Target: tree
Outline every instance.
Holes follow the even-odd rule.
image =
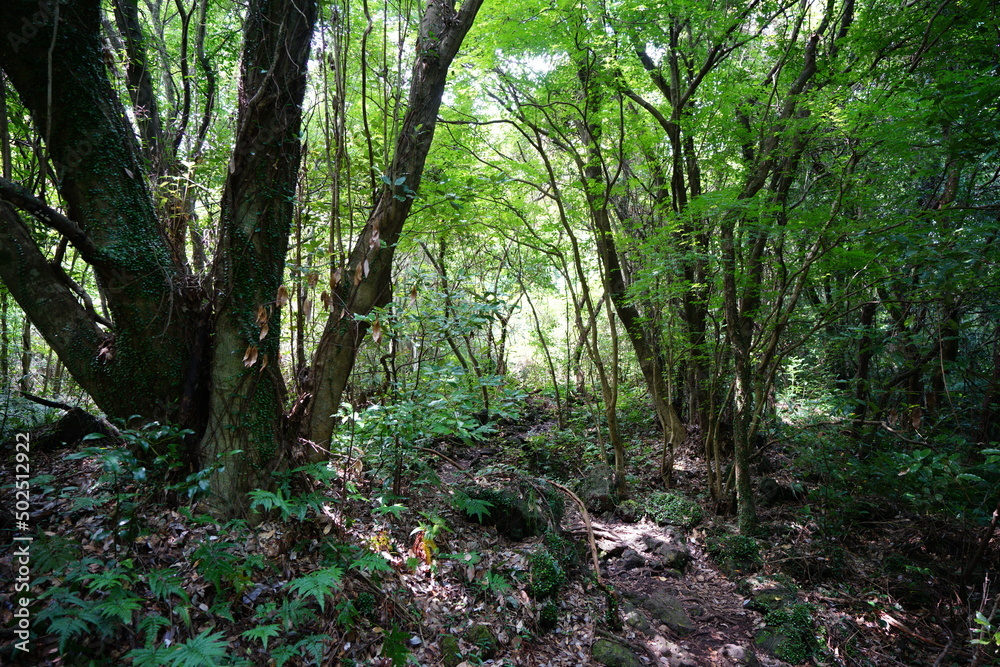
[[[313,365],[313,399],[289,421],[285,414],[286,387],[278,363],[280,316],[287,297],[283,278],[301,157],[302,112],[316,9],[315,0],[251,0],[244,16],[236,124],[222,188],[215,255],[204,273],[194,273],[184,259],[183,225],[191,219],[192,203],[167,198],[157,177],[172,170],[188,119],[173,123],[177,134],[167,138],[157,112],[134,1],[116,2],[116,15],[129,57],[128,82],[134,113],[127,113],[108,73],[99,0],[43,3],[19,0],[0,7],[0,23],[15,27],[0,44],[0,65],[42,138],[41,182],[50,176],[58,187],[58,201],[50,204],[10,179],[0,180],[0,278],[78,383],[108,415],[126,419],[134,415],[174,422],[195,432],[189,443],[193,467],[217,466],[213,478],[214,507],[219,514],[238,515],[246,510],[246,492],[266,480],[269,471],[282,464],[288,443],[300,434],[316,442],[328,442],[340,395],[366,327],[356,317],[387,301],[394,245],[409,212],[431,142],[448,68],[479,9],[479,0],[468,0],[457,12],[449,2],[430,3],[421,21],[404,120],[397,134],[392,163],[373,196],[372,212],[337,286],[337,302]],[[67,240],[91,268],[109,317],[102,317],[57,263],[45,256],[43,238],[53,232]],[[196,50],[203,71],[212,71],[204,49],[205,3],[182,9],[182,48],[186,50],[190,23],[197,7]],[[184,63],[182,106],[187,115],[190,71]],[[158,201],[169,201],[170,215],[158,215]],[[33,230],[15,207],[44,227]],[[200,151],[205,130],[197,130],[195,154]]]

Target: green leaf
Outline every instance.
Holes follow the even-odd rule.
[[[269,639],[280,634],[281,625],[276,624],[269,624],[256,627],[240,634],[244,637],[261,641],[264,649],[267,650]]]
[[[215,667],[221,664],[228,654],[229,650],[228,644],[224,639],[223,632],[210,633],[211,627],[200,634],[177,646],[175,650],[171,652],[167,663],[173,667]]]
[[[343,574],[343,569],[337,566],[332,566],[298,578],[289,583],[288,588],[303,597],[311,596],[319,602],[321,610],[325,611],[325,605],[326,597],[340,588],[340,584]]]

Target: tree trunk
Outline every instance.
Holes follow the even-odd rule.
[[[322,448],[328,448],[335,425],[335,417],[360,345],[368,328],[368,323],[358,318],[388,304],[392,300],[391,278],[392,262],[396,244],[410,211],[432,141],[449,67],[476,16],[483,0],[465,0],[456,13],[452,0],[429,2],[421,22],[406,112],[396,139],[394,156],[368,219],[348,259],[347,265],[341,268],[332,298],[333,305],[315,354],[311,388],[312,398],[300,427],[303,436]]]
[[[199,450],[202,465],[224,464],[213,473],[212,484],[216,513],[237,517],[245,512],[246,493],[256,487],[273,469],[284,464],[283,400],[286,392],[279,365],[281,294],[285,257],[292,225],[301,149],[300,130],[310,44],[316,15],[315,0],[254,0],[249,7],[245,23],[237,138],[222,199],[221,236],[212,275],[215,295],[214,347],[211,362],[211,390],[208,422]]]

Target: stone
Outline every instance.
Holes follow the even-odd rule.
[[[473,626],[467,630],[464,637],[465,641],[477,647],[480,659],[485,660],[489,660],[495,657],[498,647],[497,639],[492,630],[488,626],[481,624]]]
[[[676,643],[668,640],[660,635],[656,635],[650,643],[650,647],[656,654],[665,658],[669,667],[699,667],[699,664],[695,657]]]
[[[594,661],[606,667],[643,667],[642,661],[628,648],[616,642],[602,638],[596,641],[592,646],[592,657]]]
[[[577,488],[577,493],[590,512],[601,514],[614,510],[617,501],[617,497],[614,489],[615,473],[608,465],[598,465],[580,482]]]
[[[621,556],[621,565],[624,570],[632,570],[646,565],[646,561],[644,557],[633,549],[626,549]]]
[[[657,591],[647,596],[633,592],[626,592],[626,596],[635,604],[650,613],[655,621],[664,625],[677,634],[685,635],[694,631],[696,627],[681,603],[677,598],[666,593]]]
[[[452,635],[446,634],[441,637],[439,641],[439,648],[441,656],[441,664],[445,667],[457,667],[463,660],[458,639]]]
[[[682,572],[691,559],[691,555],[686,545],[682,534],[677,531],[670,531],[664,532],[668,539],[663,539],[647,534],[642,537],[643,544],[657,557],[658,566],[664,569],[674,569]]]
[[[719,652],[720,656],[729,662],[724,663],[736,667],[759,667],[760,663],[754,652],[738,645],[732,644],[726,644]]]

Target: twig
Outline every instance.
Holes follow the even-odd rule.
[[[906,627],[898,620],[884,612],[880,615],[880,619],[888,625],[894,627],[904,634],[914,639],[916,639],[933,646],[943,648],[943,645],[935,641],[922,636],[910,630]]]
[[[594,534],[589,514],[583,502],[576,494],[566,487],[558,483],[551,480],[546,480],[551,484],[566,494],[576,503],[580,510],[584,520],[587,529],[588,537],[593,563],[595,575],[599,587],[606,592],[609,592],[601,577],[599,559]]]

